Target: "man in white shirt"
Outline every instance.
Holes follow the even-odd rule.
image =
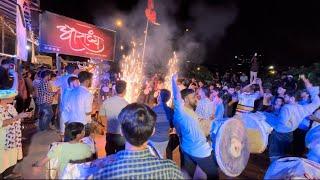
[[[63,94],[61,95],[62,97],[61,99],[67,100],[71,93],[73,89],[80,86],[80,83],[78,78],[74,76],[70,76],[68,79],[68,83],[69,87],[66,89],[65,90]],[[67,105],[67,103],[61,103],[61,105],[65,104],[66,106],[61,106],[60,127],[60,133],[62,137],[64,137],[65,127],[65,123],[67,122],[68,116],[67,118],[69,111]]]
[[[210,95],[210,93],[209,88],[205,87],[203,87],[199,89],[198,94],[200,97],[200,99],[197,104],[196,111],[195,111],[199,117],[204,119],[207,120],[212,120],[212,117],[214,113],[214,107],[213,102],[209,99]]]
[[[254,110],[254,101],[260,98],[264,95],[264,91],[262,86],[262,82],[260,78],[259,80],[258,77],[256,81],[259,86],[260,90],[260,91],[255,92],[255,87],[253,83],[251,83],[243,88],[243,90],[242,88],[239,94],[238,92],[238,104],[236,110],[236,114],[240,114],[250,112]]]
[[[124,98],[124,97],[126,93],[126,82],[121,80],[120,80],[116,82],[116,84],[115,89],[117,94],[114,96],[104,101],[103,104],[100,109],[99,114],[100,118],[102,118],[102,122],[106,122],[106,144],[105,148],[107,155],[114,154],[121,150],[123,150],[125,145],[125,140],[123,136],[121,135],[120,130],[120,123],[118,120],[118,116],[123,108],[128,105],[128,103]]]
[[[82,123],[87,126],[86,127],[86,136],[87,134],[88,136],[90,127],[92,110],[93,98],[93,96],[87,88],[91,87],[93,74],[89,72],[85,71],[83,71],[78,74],[78,77],[80,82],[80,86],[76,88],[73,89],[65,102],[64,102],[66,110],[69,113],[66,117],[66,122],[69,123],[74,122],[78,122]]]
[[[194,91],[190,89],[185,89],[180,93],[177,83],[177,75],[172,76],[172,86],[174,101],[174,120],[173,122],[178,134],[180,138],[180,146],[182,150],[183,155],[184,167],[192,179],[197,165],[207,174],[207,179],[218,179],[218,168],[213,155],[212,149],[207,140],[205,135],[200,126],[199,120],[192,116],[187,112],[184,103],[192,103],[188,105],[190,112],[193,105],[194,105],[195,95]]]
[[[63,98],[68,96],[63,96],[64,93],[65,95],[65,91],[69,88],[68,79],[71,77],[77,77],[76,72],[75,72],[77,68],[76,66],[70,64],[66,66],[65,69],[67,73],[66,74],[59,77],[52,83],[52,85],[58,88],[60,88],[60,92],[59,109],[59,123],[60,125],[65,123],[65,120],[62,118],[63,102],[66,102],[66,99]],[[59,129],[64,129],[64,125]],[[64,130],[63,131],[64,133]]]

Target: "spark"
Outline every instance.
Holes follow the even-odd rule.
[[[179,70],[179,59],[177,57],[175,52],[173,52],[173,57],[170,59],[169,60],[167,65],[167,69],[168,69],[167,73],[165,77],[165,83],[164,85],[166,89],[170,90],[172,89],[171,86],[171,80],[172,76],[178,72]]]
[[[126,56],[127,55],[123,55],[123,57],[121,61],[121,74],[122,72],[121,79],[127,82],[127,89],[125,97],[126,100],[130,103],[136,102],[137,99],[139,95],[139,93],[142,87],[143,75],[143,67],[142,60],[140,55],[136,49],[136,44],[133,40],[131,43],[133,47],[130,54]]]

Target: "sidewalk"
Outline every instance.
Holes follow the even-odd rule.
[[[25,156],[23,160],[15,167],[15,172],[17,172],[21,174],[23,179],[45,179],[45,167],[44,170],[40,173],[42,174],[35,175],[32,170],[32,165],[35,161],[40,160],[44,157],[45,157],[48,151],[49,147],[51,143],[59,140],[59,134],[52,130],[48,131],[46,131],[38,132],[32,136],[30,145],[25,148],[28,148],[27,152],[28,152],[27,156]]]

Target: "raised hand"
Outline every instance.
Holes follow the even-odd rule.
[[[177,81],[178,79],[178,74],[177,73],[173,74],[172,79],[172,80]]]

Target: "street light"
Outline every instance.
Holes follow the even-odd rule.
[[[123,25],[123,23],[121,19],[117,19],[115,22],[115,25],[119,28],[121,28]]]
[[[268,67],[269,70],[273,70],[274,69],[274,65],[273,67],[272,65]]]

